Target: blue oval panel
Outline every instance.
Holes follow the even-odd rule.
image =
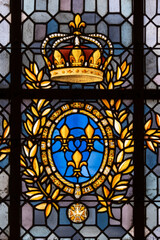
[[[103,159],[104,145],[103,136],[99,127],[96,122],[93,121],[90,117],[80,113],[72,114],[65,116],[62,120],[61,119],[55,128],[52,135],[52,157],[58,172],[63,176],[63,178],[73,183],[82,183],[87,181],[91,179],[98,171],[101,165]],[[81,160],[78,169],[80,170],[78,176],[76,171],[77,167],[73,159],[73,154],[77,151],[81,154]],[[64,124],[66,125],[69,131],[66,143],[62,137],[60,131]],[[92,138],[89,143],[89,141],[86,135],[85,130],[89,124],[94,129]],[[91,147],[90,145],[91,142]]]

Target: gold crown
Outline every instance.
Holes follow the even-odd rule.
[[[101,34],[91,34],[85,35],[81,33],[81,29],[86,26],[86,23],[81,21],[81,17],[78,13],[74,18],[74,22],[70,22],[69,26],[73,28],[73,34],[69,34],[53,33],[46,37],[42,44],[42,53],[45,61],[49,69],[52,81],[57,81],[75,83],[84,83],[99,82],[103,81],[103,74],[107,66],[110,62],[112,58],[113,52],[113,47],[111,41],[105,36]],[[108,45],[109,53],[106,59],[103,55],[103,47],[101,43],[101,39]],[[50,45],[52,44],[52,52],[46,51],[50,48],[46,47]],[[94,49],[87,46],[84,44],[90,44],[94,44]],[[61,45],[65,43],[65,47]]]

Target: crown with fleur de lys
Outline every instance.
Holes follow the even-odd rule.
[[[112,58],[113,52],[113,47],[111,41],[105,36],[101,34],[90,34],[86,35],[81,33],[81,29],[85,27],[87,23],[81,21],[81,17],[78,13],[74,18],[74,22],[69,22],[69,27],[73,28],[73,34],[52,33],[46,37],[42,44],[42,54],[50,72],[51,80],[55,81],[75,83],[86,83],[99,82],[103,81],[103,75],[105,70],[110,62]],[[103,55],[103,47],[101,43],[101,39],[108,45],[109,53],[106,59]],[[48,45],[52,45],[52,49],[51,53],[47,53]],[[94,44],[94,48],[89,48],[90,44]]]

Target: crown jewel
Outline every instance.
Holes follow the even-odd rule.
[[[54,81],[68,82],[75,83],[80,83],[99,82],[103,81],[103,73],[107,66],[110,62],[112,58],[113,53],[113,49],[111,41],[105,36],[101,34],[87,34],[89,35],[82,34],[81,29],[85,27],[87,23],[81,21],[81,17],[78,13],[74,18],[74,22],[69,22],[69,27],[73,28],[73,34],[69,34],[53,33],[46,37],[42,44],[42,53],[45,61],[48,67],[50,72],[51,78]],[[103,47],[101,43],[102,40],[108,45],[109,53],[106,59],[103,55]],[[90,44],[94,44],[94,49],[89,47]],[[46,50],[48,50],[50,45],[52,46],[51,52]]]

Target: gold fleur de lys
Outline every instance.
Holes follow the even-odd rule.
[[[79,177],[80,175],[81,177],[81,167],[83,166],[87,166],[87,162],[83,161],[82,160],[82,154],[77,150],[73,155],[73,161],[69,161],[68,164],[68,166],[72,166],[73,168],[73,172],[74,170],[73,176]]]
[[[43,68],[40,72],[37,65],[35,64],[37,63],[31,63],[30,65],[30,69],[26,68],[25,67],[25,72],[26,76],[25,74],[26,79],[30,82],[25,84],[28,89],[47,89],[51,87],[50,83],[51,83],[50,81],[46,80],[41,80],[43,79],[44,73]]]
[[[70,131],[67,125],[63,125],[60,130],[60,136],[56,136],[55,139],[61,141],[62,147],[61,145],[61,150],[65,152],[66,151],[68,150],[68,142],[69,140],[74,138],[71,134],[70,136]]]
[[[81,140],[83,140],[83,139],[87,141],[87,150],[90,151],[94,150],[94,144],[95,140],[99,140],[101,138],[97,135],[93,136],[95,131],[93,127],[92,127],[89,123],[85,129],[85,132],[86,136],[81,136]]]

